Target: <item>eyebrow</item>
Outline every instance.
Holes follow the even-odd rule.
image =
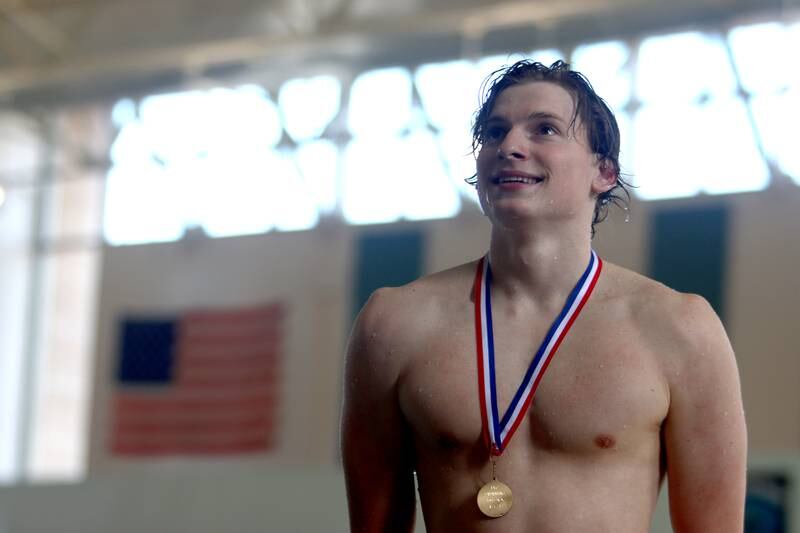
[[[537,120],[546,119],[551,120],[558,121],[563,123],[564,121],[561,117],[552,113],[542,111],[530,113],[526,120]],[[506,122],[509,120],[504,117],[498,116],[494,116],[490,116],[487,120],[487,124],[488,123],[496,121],[501,122]]]
[[[547,112],[533,112],[528,116],[528,120],[532,120],[547,119],[563,122],[563,120],[560,116]]]

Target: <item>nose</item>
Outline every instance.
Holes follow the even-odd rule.
[[[525,142],[524,135],[515,129],[512,129],[506,134],[501,143],[499,143],[497,150],[497,157],[502,160],[525,160],[528,156],[528,152],[525,146]]]

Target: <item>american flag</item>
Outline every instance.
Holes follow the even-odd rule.
[[[126,318],[121,321],[119,361],[112,411],[113,415],[110,447],[112,454],[130,456],[197,455],[223,455],[267,451],[275,445],[276,437],[279,375],[284,309],[280,303],[251,308],[227,310],[189,311],[176,318]]]

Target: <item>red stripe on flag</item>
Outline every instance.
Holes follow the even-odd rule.
[[[234,393],[239,387],[257,386],[261,386],[266,389],[274,385],[278,380],[278,376],[272,372],[260,372],[248,374],[228,374],[222,373],[217,375],[203,374],[194,374],[181,379],[181,385],[186,388],[200,390],[208,388],[213,389],[217,389],[221,387],[230,387]]]
[[[115,400],[115,410],[118,416],[130,416],[138,412],[150,415],[154,413],[173,413],[177,416],[184,412],[203,411],[214,409],[234,411],[257,409],[267,411],[275,407],[277,391],[261,387],[257,393],[240,394],[234,391],[211,394],[173,394],[155,395],[151,393],[120,392]]]
[[[278,352],[279,347],[265,343],[254,347],[243,347],[232,345],[227,346],[204,343],[199,345],[195,348],[191,346],[180,346],[177,353],[178,358],[186,367],[191,360],[191,366],[213,366],[217,367],[235,365],[242,367],[262,363],[274,365],[275,359],[279,357]]]
[[[123,456],[135,456],[139,457],[148,456],[183,455],[226,455],[263,452],[273,448],[275,441],[268,436],[259,436],[238,438],[223,442],[195,440],[189,442],[148,440],[117,442],[112,443],[112,450],[115,454]]]
[[[243,434],[253,431],[266,433],[273,425],[272,416],[265,414],[256,414],[229,419],[223,416],[219,417],[206,416],[200,417],[174,418],[156,417],[139,420],[129,419],[116,425],[115,431],[118,438],[136,438],[140,435],[151,433],[156,433],[162,436],[174,434],[183,435],[191,432],[191,438],[198,438],[206,434]]]

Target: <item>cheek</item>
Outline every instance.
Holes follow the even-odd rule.
[[[476,159],[476,167],[480,175],[484,171],[491,162],[492,158],[490,153],[490,149],[486,148],[481,148],[478,152]]]
[[[479,179],[476,190],[477,195],[479,204],[484,214],[488,212],[489,205],[489,201],[488,196],[486,192],[486,188]]]
[[[491,172],[491,168],[492,160],[490,156],[484,152],[479,152],[476,158],[476,165],[475,165],[477,176],[477,184],[479,197],[483,195],[482,190],[486,190],[484,186],[482,186],[486,181]]]
[[[591,185],[598,172],[598,168],[594,165],[592,160],[581,155],[577,156],[574,155],[564,154],[564,157],[560,157],[554,160],[554,165],[562,175],[569,177],[571,181],[578,183],[585,183],[587,187]]]

